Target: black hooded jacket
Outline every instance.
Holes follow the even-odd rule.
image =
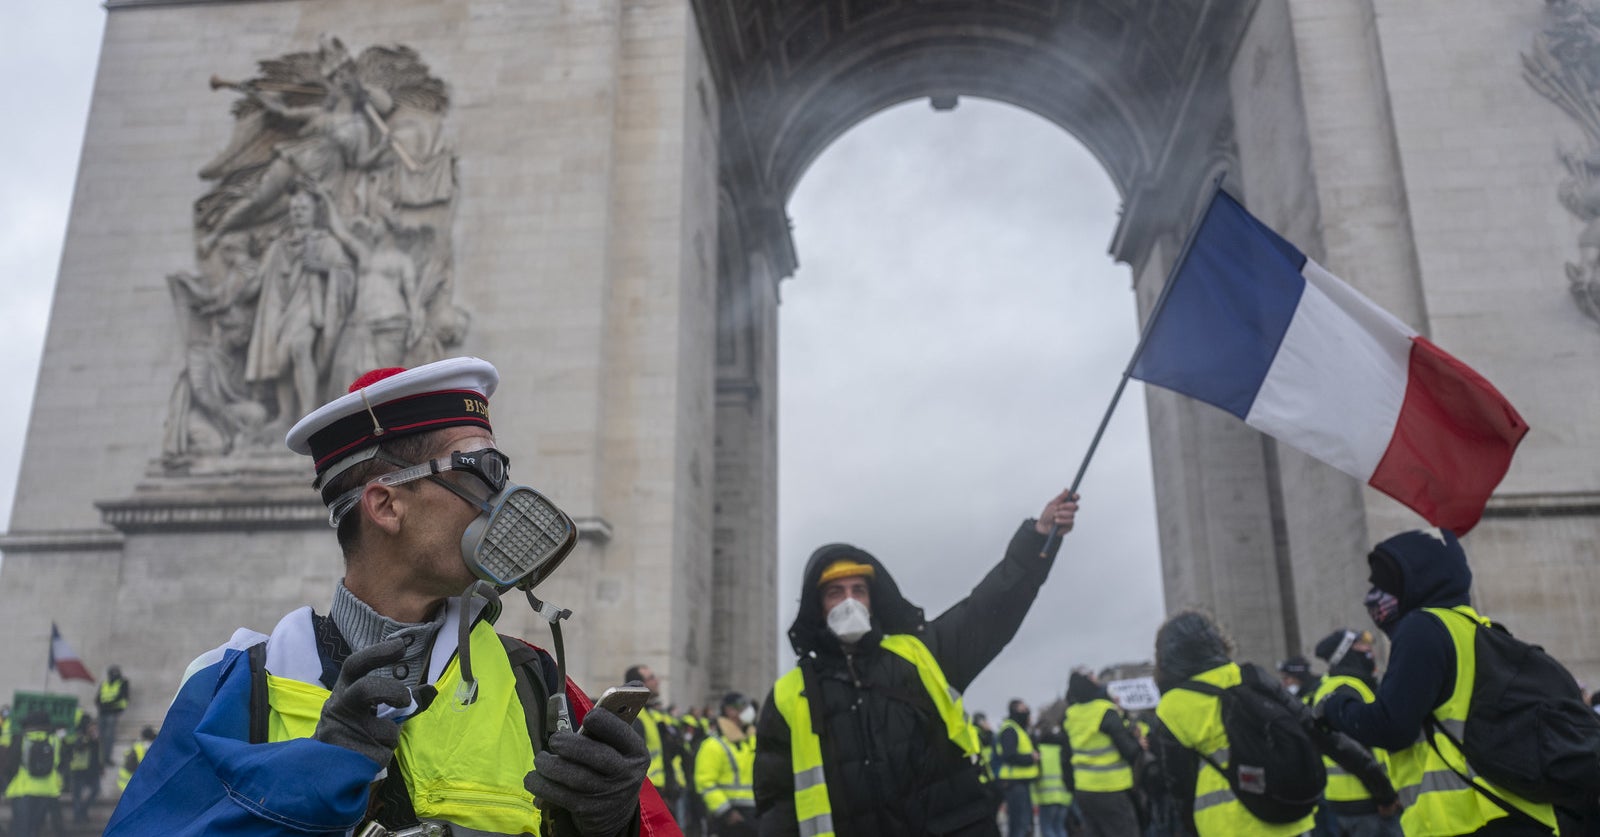
[[[840,837],[898,837],[902,835],[996,835],[995,805],[979,771],[948,738],[946,728],[913,665],[879,646],[884,634],[913,634],[927,646],[953,689],[964,691],[1014,636],[1053,564],[1054,554],[1040,558],[1045,539],[1028,520],[1014,535],[1004,557],[968,596],[932,621],[902,596],[891,575],[875,557],[852,546],[837,544],[817,549],[806,566],[799,612],[789,634],[806,682],[805,691],[822,750],[834,830]],[[758,722],[754,787],[761,836],[797,834],[789,727],[769,692]],[[874,566],[870,589],[873,629],[848,654],[826,624],[817,582],[826,566],[842,558]]]
[[[1426,606],[1446,608],[1469,603],[1471,576],[1464,553],[1453,535],[1439,530],[1417,530],[1397,535],[1377,545],[1370,559],[1375,565],[1388,561],[1388,575],[1399,575],[1401,591],[1389,590],[1399,599],[1398,616],[1386,629],[1391,641],[1390,662],[1372,704],[1366,704],[1353,694],[1336,693],[1327,697],[1323,714],[1329,724],[1365,745],[1392,750],[1404,749],[1420,739],[1424,717],[1448,698],[1455,681],[1455,650],[1448,631],[1435,617],[1418,611]],[[1375,578],[1383,578],[1385,573],[1375,566]]]

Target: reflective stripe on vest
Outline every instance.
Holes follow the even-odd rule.
[[[1030,780],[1037,778],[1040,774],[1040,768],[1037,762],[1032,762],[1026,765],[1017,765],[1001,761],[999,767],[997,778],[1003,781]],[[1036,750],[1025,729],[1009,718],[1002,722],[998,740],[1002,740],[1006,729],[1012,730],[1016,737],[1016,752],[1012,755],[1019,756],[1032,755]],[[1005,758],[1002,752],[999,757]]]
[[[390,768],[401,770],[417,817],[423,820],[439,820],[493,834],[540,834],[540,814],[532,795],[523,787],[523,779],[533,763],[533,748],[506,649],[490,623],[481,620],[473,628],[469,639],[478,698],[467,706],[452,698],[461,679],[458,659],[453,657],[435,683],[439,697],[428,710],[401,723],[400,743]],[[268,740],[277,741],[312,736],[329,691],[316,684],[273,676],[268,672]]]
[[[1456,773],[1457,769],[1491,790],[1502,799],[1555,830],[1555,819],[1552,806],[1537,804],[1510,793],[1474,773],[1457,747],[1443,735],[1434,736],[1438,751],[1428,744],[1425,731],[1415,744],[1390,754],[1391,777],[1405,807],[1401,824],[1407,835],[1452,835],[1474,833],[1491,821],[1508,816],[1500,807],[1473,788]],[[1449,697],[1431,713],[1445,730],[1460,739],[1464,732],[1476,673],[1475,637],[1478,626],[1486,621],[1468,606],[1422,609],[1439,620],[1450,634],[1455,654],[1456,679]],[[1471,621],[1452,614],[1449,609],[1468,617]]]
[[[1071,704],[1066,708],[1065,727],[1073,750],[1072,763],[1076,786],[1079,791],[1100,792],[1113,792],[1131,789],[1133,785],[1132,769],[1117,750],[1110,736],[1101,730],[1104,719],[1118,710],[1112,702],[1104,698],[1082,703]]]
[[[1353,802],[1371,799],[1371,795],[1358,776],[1350,773],[1340,766],[1331,758],[1324,754],[1323,760],[1327,775],[1327,782],[1324,798],[1330,802]],[[1375,696],[1371,688],[1359,678],[1347,675],[1330,675],[1323,678],[1311,701],[1312,706],[1342,686],[1352,689],[1359,695],[1364,703],[1374,703]],[[1374,758],[1387,771],[1389,767],[1387,751],[1380,748],[1369,748]]]
[[[774,686],[774,704],[789,726],[796,815],[800,837],[831,837],[834,833],[820,741],[812,726],[809,701],[804,693],[804,678],[800,668],[795,668],[783,675]],[[976,761],[979,751],[977,730],[966,718],[960,693],[950,686],[936,660],[920,640],[910,635],[889,635],[882,638],[880,647],[910,662],[917,670],[921,681],[945,725],[948,738],[970,760]]]
[[[1224,774],[1196,756],[1198,765],[1194,791],[1193,817],[1199,837],[1235,837],[1239,835],[1266,837],[1293,837],[1310,831],[1315,823],[1312,815],[1292,823],[1281,824],[1266,823],[1254,817],[1234,795]],[[1231,760],[1228,738],[1222,721],[1219,697],[1184,689],[1171,689],[1164,693],[1157,708],[1157,715],[1171,735],[1183,746],[1197,753],[1204,753],[1225,767]],[[1193,679],[1225,689],[1242,683],[1239,667],[1232,662],[1196,675]]]
[[[696,758],[696,783],[707,810],[714,816],[720,816],[732,807],[754,807],[754,797],[752,781],[755,756],[754,737],[750,736],[731,745],[724,737],[718,735],[705,739]]]
[[[1034,805],[1071,805],[1073,797],[1066,787],[1060,764],[1062,748],[1060,744],[1042,743],[1037,746],[1040,756],[1040,776],[1030,786],[1030,796]]]

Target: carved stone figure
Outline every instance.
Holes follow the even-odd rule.
[[[1557,151],[1568,174],[1557,192],[1561,204],[1586,224],[1578,239],[1579,261],[1566,263],[1570,294],[1581,313],[1600,324],[1600,6],[1593,0],[1546,0],[1547,24],[1523,59],[1525,80],[1539,93],[1552,101],[1576,121],[1588,138],[1588,149]]]
[[[360,373],[375,367],[422,364],[438,359],[463,341],[471,317],[453,302],[453,256],[449,246],[456,190],[456,160],[444,119],[449,103],[444,84],[405,46],[369,47],[355,57],[338,38],[323,35],[316,49],[259,62],[259,76],[241,82],[212,77],[210,86],[242,94],[233,104],[234,132],[227,147],[199,171],[214,186],[194,204],[198,273],[178,272],[168,277],[185,342],[185,365],[174,391],[163,450],[166,467],[179,471],[197,456],[226,456],[273,449],[283,430],[306,410],[331,398]]]

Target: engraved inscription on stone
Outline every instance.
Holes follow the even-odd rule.
[[[186,363],[172,394],[161,463],[168,472],[186,472],[198,461],[278,449],[288,426],[368,369],[430,363],[460,344],[470,323],[467,312],[455,304],[450,231],[455,207],[456,158],[444,130],[449,95],[412,48],[371,46],[354,57],[338,39],[324,34],[316,49],[259,62],[259,75],[241,82],[212,76],[211,88],[233,92],[234,131],[228,146],[198,172],[212,187],[195,202],[196,269],[168,275]]]
[[[1535,38],[1532,48],[1523,54],[1524,76],[1530,85],[1574,119],[1587,137],[1588,148],[1558,149],[1558,157],[1568,172],[1558,191],[1559,202],[1586,224],[1578,239],[1579,262],[1565,264],[1572,300],[1584,314],[1600,324],[1600,5],[1593,0],[1548,0],[1546,7],[1546,27]]]

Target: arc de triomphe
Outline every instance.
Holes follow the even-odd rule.
[[[264,628],[294,605],[325,602],[340,566],[303,464],[278,451],[286,406],[323,396],[348,368],[467,352],[496,360],[506,377],[495,402],[497,432],[522,474],[573,512],[583,530],[580,550],[544,592],[579,613],[573,674],[589,685],[612,681],[629,662],[652,661],[684,701],[775,675],[776,286],[797,264],[783,207],[808,162],[851,125],[901,100],[986,96],[1033,110],[1076,136],[1100,158],[1125,200],[1111,255],[1131,267],[1142,312],[1152,304],[1210,176],[1219,171],[1256,214],[1363,291],[1496,381],[1534,427],[1469,546],[1480,604],[1597,681],[1600,664],[1600,278],[1600,69],[1580,64],[1597,37],[1587,0],[985,0],[532,0],[108,0],[106,32],[66,245],[0,581],[0,693],[37,682],[41,638],[55,619],[90,660],[116,659],[145,687],[123,729],[156,719],[188,659],[241,624]],[[1302,649],[1335,624],[1357,622],[1364,580],[1348,568],[1375,538],[1416,522],[1395,504],[1202,404],[1152,391],[1149,409],[1167,607],[1209,607],[1259,661]],[[297,371],[273,355],[297,316],[316,334]],[[292,278],[318,290],[314,313],[289,301]],[[502,625],[540,637],[515,605]],[[309,216],[291,211],[298,191],[317,195]]]

